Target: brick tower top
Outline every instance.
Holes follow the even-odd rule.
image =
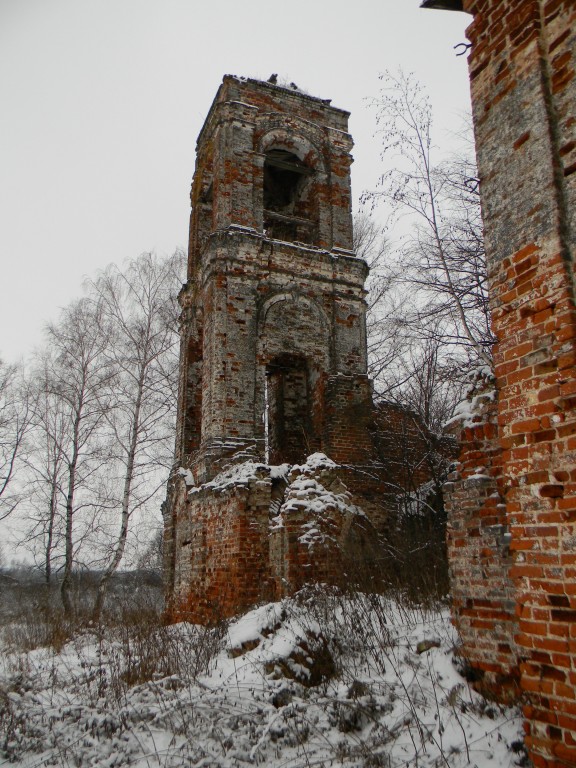
[[[350,174],[352,140],[347,131],[349,112],[330,106],[330,101],[307,95],[294,86],[282,87],[272,83],[226,75],[216,95],[197,141],[197,160],[191,194],[192,207],[189,255],[189,278],[195,274],[200,254],[210,234],[231,227],[249,229],[267,238],[315,246],[325,250],[352,250],[352,234]]]
[[[232,102],[239,102],[271,112],[287,112],[295,116],[347,132],[350,112],[330,105],[332,100],[312,96],[301,90],[294,84],[287,86],[268,81],[264,81],[232,75],[225,75],[211,106],[198,137],[197,148],[202,141],[205,133],[213,130],[215,120],[218,120],[218,110],[221,105]]]

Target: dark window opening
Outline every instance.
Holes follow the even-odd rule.
[[[310,404],[307,366],[305,358],[291,355],[285,355],[271,362],[266,368],[267,386],[266,405],[267,451],[269,463],[274,464],[302,462],[310,452],[311,434]]]
[[[278,149],[269,151],[266,155],[264,170],[264,208],[270,211],[292,214],[297,201],[304,177],[310,174],[310,170],[293,154],[287,151]]]
[[[263,197],[264,215],[264,229],[267,236],[276,239],[313,243],[315,239],[315,224],[310,214],[309,205],[305,194],[306,180],[313,172],[295,155],[285,150],[274,149],[267,152],[264,167],[264,193]]]
[[[210,179],[203,187],[200,197],[200,202],[203,204],[207,204],[211,206],[213,202],[213,183]]]
[[[185,399],[184,410],[184,424],[183,445],[185,454],[192,454],[199,448],[201,439],[202,388],[201,383],[202,352],[200,339],[191,339],[188,345],[185,371],[186,375],[186,380],[184,394]]]

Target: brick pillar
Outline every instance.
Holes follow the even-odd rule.
[[[370,380],[365,376],[352,376],[338,375],[329,377],[325,389],[325,431],[323,444],[325,452],[337,463],[348,465],[358,465],[369,464],[375,454],[369,431],[374,419]]]

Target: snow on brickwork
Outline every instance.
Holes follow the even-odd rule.
[[[251,461],[229,467],[210,481],[199,486],[185,486],[182,497],[187,501],[178,505],[175,547],[180,553],[168,610],[171,617],[210,623],[234,614],[260,601],[289,594],[311,581],[338,584],[346,580],[346,570],[361,556],[367,568],[376,554],[378,537],[366,516],[352,501],[352,496],[340,478],[340,467],[322,453],[314,453],[302,464],[273,466]]]

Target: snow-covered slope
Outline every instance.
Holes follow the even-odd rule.
[[[257,765],[291,768],[310,766],[418,766],[425,768],[436,766],[512,766],[521,763],[521,720],[518,710],[503,710],[472,692],[453,664],[455,637],[446,612],[401,608],[397,603],[371,595],[344,596],[317,587],[287,601],[261,606],[223,628],[210,631],[184,624],[160,628],[145,639],[123,632],[85,632],[57,653],[46,649],[4,654],[0,698],[1,749],[5,760],[16,766],[111,766],[222,767]]]

